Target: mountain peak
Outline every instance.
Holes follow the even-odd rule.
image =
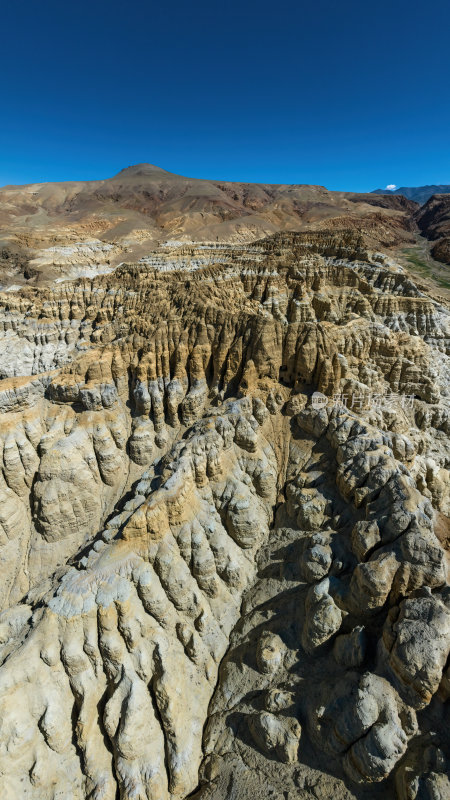
[[[170,175],[174,174],[155,165],[148,163],[140,163],[138,164],[129,166],[120,170],[117,174],[113,176],[113,179],[120,177],[122,178],[127,177],[152,177],[160,175]]]

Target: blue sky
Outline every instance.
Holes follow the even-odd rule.
[[[331,189],[364,191],[392,184],[450,183],[450,5],[447,0],[430,0],[426,5],[415,0],[325,0],[213,2],[134,2],[20,0],[3,5],[0,56],[0,184],[109,177],[128,165],[145,161],[188,176],[243,181],[322,184]]]

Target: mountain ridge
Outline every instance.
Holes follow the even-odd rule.
[[[420,205],[424,205],[428,200],[431,197],[436,194],[446,194],[450,193],[450,184],[441,184],[439,185],[427,185],[416,187],[400,187],[393,190],[385,189],[377,189],[372,191],[372,194],[385,195],[391,196],[394,195],[402,195],[409,199],[419,203]]]
[[[126,167],[110,178],[100,180],[33,184],[3,187],[0,191],[0,282],[4,287],[91,274],[94,269],[109,270],[124,261],[138,261],[166,241],[247,243],[281,231],[317,231],[330,226],[335,230],[353,229],[362,231],[374,247],[412,243],[416,204],[401,198],[331,191],[320,185],[296,184],[240,183],[187,177],[176,175],[151,164],[142,163]]]

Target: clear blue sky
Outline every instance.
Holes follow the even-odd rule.
[[[446,0],[357,0],[280,0],[161,2],[86,0],[11,0],[2,6],[1,64],[0,184],[109,177],[130,164],[146,161],[183,175],[241,181],[315,183],[334,189],[363,191],[394,184],[450,183],[450,3]]]

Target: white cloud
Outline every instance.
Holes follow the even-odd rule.
[[[390,184],[386,186],[386,190],[393,191],[397,188],[396,184]]]

